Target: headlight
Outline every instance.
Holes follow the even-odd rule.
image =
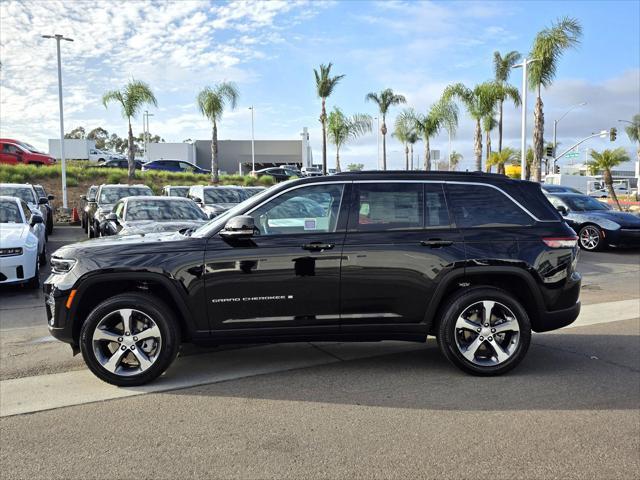
[[[17,247],[15,248],[6,248],[0,249],[0,257],[16,256],[21,255],[22,255],[23,251],[21,247]]]
[[[63,274],[67,273],[72,270],[77,261],[73,259],[64,259],[56,257],[51,257],[50,263],[52,268],[52,272],[58,274]]]

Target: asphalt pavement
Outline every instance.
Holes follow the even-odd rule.
[[[522,364],[510,374],[492,379],[464,375],[442,358],[432,338],[425,344],[386,342],[359,344],[317,343],[258,346],[236,350],[197,350],[179,359],[155,387],[116,389],[93,378],[69,348],[48,338],[41,295],[16,289],[0,290],[0,441],[0,469],[3,478],[465,478],[640,478],[640,253],[627,251],[581,253],[578,269],[584,274],[583,313],[573,328],[533,336],[531,349]],[[69,241],[82,230],[58,228],[50,241]]]

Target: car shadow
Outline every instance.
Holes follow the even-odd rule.
[[[416,349],[388,355],[344,361],[280,372],[253,376],[169,392],[173,395],[194,395],[309,402],[414,409],[476,411],[515,410],[624,410],[640,408],[640,360],[637,354],[638,336],[615,335],[605,336],[571,334],[541,342],[534,340],[525,360],[514,370],[505,375],[497,377],[477,377],[463,373],[444,360],[432,338],[424,345],[416,344]],[[594,340],[604,340],[604,344],[618,344],[623,350],[637,353],[628,365],[588,355],[583,348],[586,343],[593,346]],[[201,368],[215,368],[215,364],[208,363]],[[246,355],[255,354],[248,348]],[[257,354],[254,361],[261,362]]]

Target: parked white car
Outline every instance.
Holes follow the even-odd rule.
[[[19,283],[26,283],[29,287],[34,289],[39,287],[39,266],[46,262],[45,224],[38,210],[32,211],[24,200],[14,197],[0,196],[0,284]]]
[[[127,158],[124,155],[116,153],[98,149],[91,148],[93,149],[89,149],[89,153],[88,157],[89,161],[94,162],[102,163],[111,160],[123,160]]]
[[[46,226],[49,219],[49,209],[47,208],[48,198],[44,197],[40,198],[32,184],[0,183],[0,196],[7,196],[16,197],[26,202],[31,212],[39,212]],[[45,236],[45,240],[49,237]]]

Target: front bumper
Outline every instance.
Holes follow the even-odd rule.
[[[45,307],[49,332],[54,338],[77,347],[77,343],[74,339],[73,330],[73,324],[66,305],[70,292],[60,290],[53,284],[47,281],[43,286],[45,301]]]
[[[636,228],[632,229],[628,228],[621,228],[617,230],[606,230],[605,235],[605,240],[608,245],[620,247],[640,247],[640,228]]]
[[[37,253],[37,248],[25,250],[19,255],[0,257],[0,284],[18,283],[26,281],[34,277],[36,273]]]

